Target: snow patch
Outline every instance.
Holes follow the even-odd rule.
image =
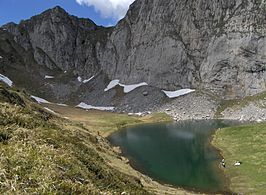
[[[7,77],[1,74],[0,75],[0,81],[4,82],[6,84],[10,87],[13,85],[13,82]]]
[[[86,83],[87,83],[92,80],[95,76],[93,76],[88,79],[83,80],[84,85]]]
[[[31,99],[32,98],[39,103],[44,103],[49,104],[51,103],[46,100],[42,98],[31,95]]]
[[[133,113],[128,113],[128,116],[136,116],[141,117],[152,114],[152,112],[148,111],[147,112],[143,112]]]
[[[124,93],[128,93],[139,87],[143,86],[147,86],[148,84],[144,82],[138,84],[134,84],[130,85],[121,84],[119,80],[115,79],[117,80],[112,80],[109,84],[104,91],[108,91],[113,88],[117,86],[118,85],[124,88]]]
[[[69,105],[58,103],[57,105],[65,107],[67,107]]]
[[[148,84],[144,82],[142,83],[130,85],[124,85],[120,84],[120,86],[124,87],[124,93],[128,93],[132,91],[137,88],[141,87],[142,86],[147,86]]]
[[[168,91],[162,90],[166,95],[166,96],[170,98],[174,98],[184,95],[194,92],[196,90],[188,89],[180,89],[182,90],[172,91]]]
[[[46,107],[44,107],[44,109],[52,113],[53,114],[57,115],[59,114],[50,109]]]
[[[119,80],[115,79],[117,80],[112,80],[104,90],[105,92],[108,91],[118,85],[119,85]]]
[[[53,79],[55,77],[53,76],[45,75],[45,79]]]
[[[81,102],[80,104],[75,107],[77,107],[82,108],[87,110],[91,109],[105,111],[110,111],[114,110],[114,107],[98,107],[90,105],[85,104],[87,103]]]
[[[82,82],[82,79],[79,75],[78,78],[77,78],[79,82]]]

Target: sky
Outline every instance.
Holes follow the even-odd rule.
[[[13,22],[18,23],[23,19],[28,19],[33,16],[38,14],[48,9],[59,5],[69,13],[76,16],[85,18],[89,18],[94,21],[98,25],[107,26],[111,26],[116,24],[121,18],[123,18],[129,6],[135,0],[0,0],[0,26],[9,22]]]

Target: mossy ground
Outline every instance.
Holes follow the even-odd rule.
[[[261,124],[255,124],[246,126],[232,127],[218,130],[214,138],[213,143],[216,147],[221,148],[222,154],[226,161],[226,167],[224,170],[226,175],[230,180],[231,184],[230,185],[231,190],[240,194],[255,194],[259,195],[266,194],[266,128],[266,122]],[[239,166],[234,166],[235,161],[239,161],[243,163]]]

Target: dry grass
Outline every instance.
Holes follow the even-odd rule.
[[[52,115],[45,111],[39,106],[32,103],[24,97],[24,106],[17,105],[14,101],[7,101],[3,96],[9,93],[10,97],[17,92],[11,91],[6,91],[2,93],[4,89],[0,87],[0,189],[0,194],[95,194],[104,193],[111,194],[125,192],[144,194],[148,193],[141,185],[139,179],[120,172],[109,165],[101,155],[102,152],[107,152],[115,158],[116,154],[112,150],[108,143],[102,138],[97,136],[81,125],[74,124],[70,121],[62,119]]]
[[[101,134],[102,136],[106,137],[117,130],[128,126],[147,123],[163,122],[167,122],[173,120],[169,116],[163,113],[155,113],[151,115],[148,115],[144,117],[139,117],[129,116],[125,114],[120,114],[102,111],[90,110],[88,111],[81,109],[68,106],[67,107],[61,106],[54,104],[46,104],[45,106],[58,113],[62,116],[67,118],[73,121],[81,123],[87,128]]]

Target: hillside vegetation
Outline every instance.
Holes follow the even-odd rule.
[[[169,120],[169,116],[162,114],[157,114],[141,118],[102,112],[89,112],[69,107],[50,105],[57,112],[62,112],[61,116],[52,114],[41,106],[35,103],[30,99],[28,94],[13,88],[7,88],[0,84],[0,194],[98,194],[167,194],[171,195],[178,194],[194,194],[193,192],[189,193],[183,190],[159,184],[148,177],[132,169],[125,158],[120,156],[120,152],[115,148],[111,147],[106,139],[100,135],[106,136],[119,128],[129,125],[159,121]],[[60,117],[68,114],[69,120]],[[80,113],[75,118],[75,113]]]
[[[112,150],[105,140],[99,138],[91,133],[81,125],[74,124],[70,121],[59,118],[43,110],[40,106],[33,103],[24,94],[11,90],[7,90],[0,86],[0,186],[0,194],[30,194],[34,193],[41,194],[97,194],[104,192],[111,194],[124,192],[133,192],[139,194],[149,194],[144,189],[137,178],[124,174],[112,168],[100,154],[105,151],[113,156]]]

